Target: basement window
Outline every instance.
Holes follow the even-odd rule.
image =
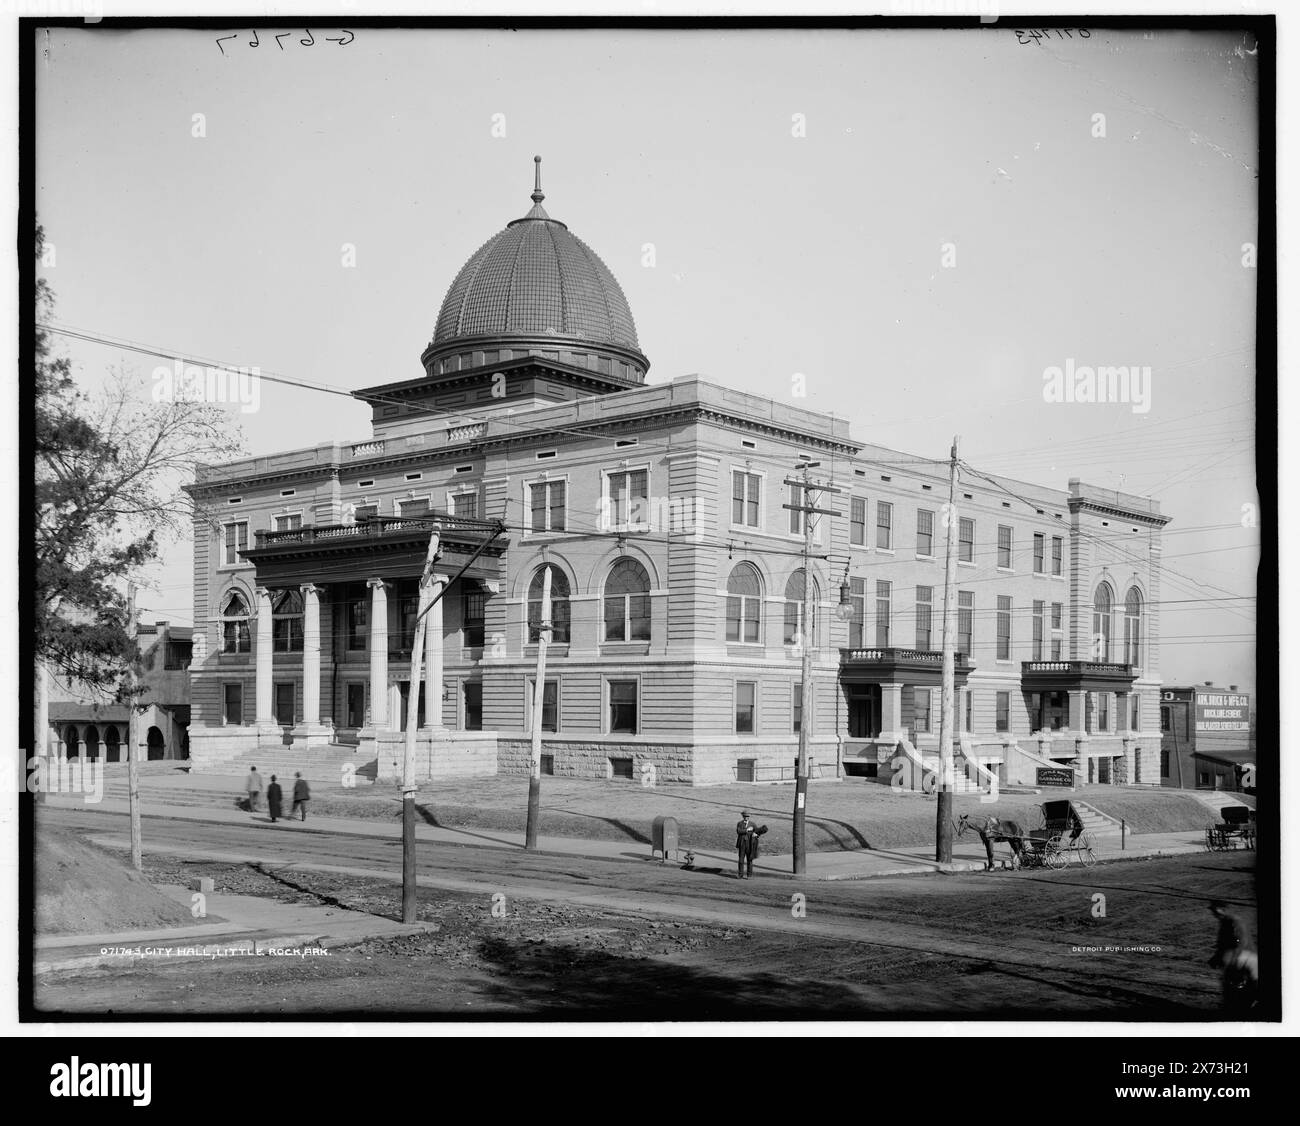
[[[634,760],[630,757],[608,758],[613,778],[632,780],[634,776]]]

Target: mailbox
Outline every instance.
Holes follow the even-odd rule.
[[[653,820],[652,831],[652,859],[656,851],[661,853],[661,861],[667,861],[670,849],[675,855],[679,848],[679,830],[677,818],[670,816],[658,816]]]

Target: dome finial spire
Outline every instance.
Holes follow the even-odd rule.
[[[541,155],[534,155],[535,169],[535,188],[530,198],[536,203],[541,203],[545,197],[541,189]]]

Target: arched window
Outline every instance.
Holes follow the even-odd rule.
[[[740,563],[732,571],[727,583],[726,640],[730,642],[747,643],[756,643],[760,642],[761,626],[762,583],[757,569],[750,563]]]
[[[106,751],[106,762],[118,762],[120,758],[120,736],[116,725],[110,725],[105,728],[104,737]]]
[[[1135,585],[1129,589],[1126,596],[1124,627],[1124,662],[1134,667],[1141,667],[1141,623],[1143,608],[1142,594]]]
[[[294,589],[285,589],[273,597],[272,628],[273,650],[279,652],[303,651],[303,598],[300,592]]]
[[[246,653],[250,651],[249,609],[242,595],[233,591],[227,598],[222,611],[222,653]]]
[[[1093,660],[1107,662],[1111,660],[1112,612],[1113,598],[1110,586],[1104,582],[1098,586],[1094,596],[1093,627]]]
[[[801,567],[793,573],[787,583],[785,591],[784,624],[784,643],[788,645],[798,645],[802,643],[802,631],[805,591],[805,573]],[[816,646],[819,621],[817,606],[820,600],[820,589],[814,576],[813,589],[812,646]]]
[[[622,559],[613,566],[606,581],[604,603],[605,641],[650,640],[650,620],[649,577],[644,567],[633,559]]]
[[[78,758],[80,753],[78,728],[74,725],[70,725],[65,728],[64,735],[64,742],[65,746],[64,757],[69,758]]]
[[[99,755],[99,731],[96,725],[89,725],[85,730],[84,736],[86,749],[86,756],[88,760],[97,760]]]
[[[553,564],[545,564],[537,569],[530,584],[528,596],[528,643],[538,643],[541,619],[544,576],[548,568],[551,575],[551,619],[553,630],[550,640],[555,643],[568,643],[570,639],[570,589],[566,576],[560,568]]]

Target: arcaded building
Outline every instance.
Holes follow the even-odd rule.
[[[596,253],[544,209],[538,187],[530,210],[484,242],[452,280],[415,376],[356,392],[372,411],[371,430],[353,444],[327,443],[198,470],[195,482],[195,643],[190,741],[196,769],[236,771],[255,761],[316,771],[371,768],[382,779],[399,773],[415,628],[426,630],[416,749],[423,778],[527,770],[542,580],[549,567],[554,601],[542,711],[543,771],[558,775],[704,784],[792,779],[800,726],[807,722],[814,778],[870,777],[886,782],[909,762],[908,784],[920,785],[938,744],[947,467],[866,442],[844,420],[690,375],[652,381],[623,289]],[[1159,784],[1159,544],[1166,519],[1153,501],[1069,481],[1065,490],[963,473],[958,505],[958,721],[963,755],[1007,781],[1034,781],[1039,770],[1070,768],[1079,782]],[[800,714],[804,536],[798,484],[804,462],[816,463],[809,479],[839,488],[821,499],[839,515],[814,518],[813,711]],[[440,530],[436,609],[416,627],[417,584],[432,530]]]

